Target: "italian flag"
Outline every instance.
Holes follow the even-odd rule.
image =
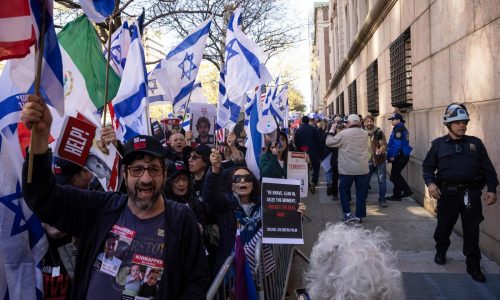
[[[86,16],[82,15],[75,20],[67,24],[58,35],[63,64],[63,68],[65,101],[65,115],[74,115],[74,111],[81,112],[89,112],[96,117],[95,123],[101,124],[99,110],[103,107],[104,102],[106,75],[106,60],[102,54],[101,44],[95,30]],[[120,82],[120,77],[110,68],[108,88],[108,103],[116,96]]]

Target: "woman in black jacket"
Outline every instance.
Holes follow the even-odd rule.
[[[167,167],[167,171],[168,177],[166,181],[164,193],[168,199],[188,205],[195,215],[197,219],[200,230],[203,236],[203,241],[206,249],[209,253],[207,257],[211,274],[214,269],[215,256],[217,251],[219,235],[217,225],[217,217],[204,200],[203,202],[203,197],[196,197],[192,195],[193,188],[192,175],[182,161],[177,161],[175,162],[169,161]]]

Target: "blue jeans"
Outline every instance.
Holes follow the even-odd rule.
[[[349,202],[351,187],[354,181],[355,184],[356,196],[356,209],[355,216],[359,218],[366,217],[366,200],[367,196],[368,188],[367,174],[361,175],[342,175],[341,173],[339,180],[339,193],[341,201],[343,211],[344,215],[351,212]]]
[[[331,167],[330,170],[326,172],[325,173],[325,180],[327,184],[327,185],[331,185],[333,177],[333,170]]]
[[[373,162],[369,162],[369,172],[367,176],[367,184],[369,184],[371,180],[373,173],[377,172],[377,177],[379,189],[379,200],[381,199],[385,199],[386,191],[386,163],[384,162],[377,166],[374,165]]]

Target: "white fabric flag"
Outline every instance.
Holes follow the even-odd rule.
[[[156,80],[156,84],[159,84],[163,90],[165,99],[172,102],[174,114],[186,109],[186,105],[190,94],[193,90],[196,78],[203,55],[210,29],[212,18],[209,18],[192,31],[182,42],[169,52],[165,58],[158,64],[152,72]]]
[[[125,142],[137,135],[142,134],[148,134],[149,121],[144,116],[148,103],[147,94],[147,81],[143,48],[137,27],[133,24],[131,27],[132,33],[132,39],[129,51],[128,56],[120,86],[116,96],[112,101],[112,107],[109,109],[113,119],[117,137],[120,141]]]

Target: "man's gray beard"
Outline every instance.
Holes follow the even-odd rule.
[[[143,211],[146,211],[151,210],[158,201],[159,200],[163,190],[163,183],[162,186],[160,190],[158,192],[155,188],[152,195],[152,199],[146,200],[139,199],[138,195],[138,191],[139,187],[134,187],[134,190],[130,190],[130,188],[128,188],[128,193],[129,199],[131,199],[134,206],[139,209]]]

